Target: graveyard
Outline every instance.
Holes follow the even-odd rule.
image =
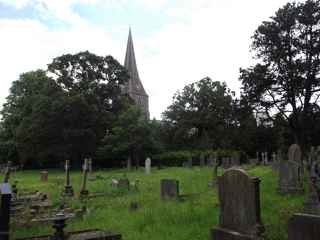
[[[0,240],[320,240],[320,0],[217,1],[211,0],[160,1],[132,0],[103,1],[99,0],[0,0],[1,71],[0,120]]]
[[[90,194],[99,193],[105,195],[91,198],[84,201],[79,200],[78,196],[80,189],[82,175],[80,171],[70,171],[71,181],[76,196],[69,198],[65,197],[65,204],[76,209],[85,205],[87,209],[83,215],[67,221],[67,230],[92,229],[108,229],[122,234],[123,239],[133,240],[138,239],[210,239],[210,230],[213,226],[218,224],[219,214],[219,205],[217,189],[208,187],[208,182],[212,177],[212,168],[195,166],[191,169],[178,167],[160,169],[154,168],[149,176],[145,174],[144,169],[128,172],[124,170],[104,171],[96,170],[93,174],[102,178],[87,182],[87,188]],[[262,166],[244,165],[243,167],[253,176],[259,176],[261,180],[261,210],[262,220],[266,229],[266,239],[287,239],[287,222],[293,213],[302,211],[305,198],[303,194],[282,195],[277,193],[277,173],[272,170],[270,166]],[[41,182],[39,171],[21,171],[11,175],[11,181],[17,181],[19,190],[32,192],[36,190],[47,193],[52,203],[52,208],[58,208],[60,201],[60,194],[64,189],[65,176],[64,171],[55,170],[49,171],[47,182]],[[50,224],[28,221],[23,223],[22,218],[13,218],[11,224],[11,231],[14,237],[18,238],[43,235],[52,233],[52,228]],[[179,181],[179,191],[181,195],[191,195],[181,200],[161,200],[160,191],[160,180],[173,177]],[[114,189],[110,184],[112,178],[125,176],[132,182],[139,179],[139,186],[128,189]],[[129,205],[135,201],[138,205],[137,209],[132,210]],[[218,175],[223,175],[223,170],[219,168]]]

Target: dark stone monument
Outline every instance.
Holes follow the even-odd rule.
[[[231,166],[240,166],[240,155],[237,153],[235,153],[231,158]]]
[[[250,177],[243,169],[231,168],[226,171],[223,176],[218,177],[219,196],[220,206],[220,211],[219,226],[214,227],[211,231],[212,239],[217,240],[258,240],[263,239],[264,226],[261,221],[260,212],[260,193],[259,186],[260,180],[256,177]]]
[[[172,179],[162,179],[161,182],[161,198],[164,199],[177,199],[179,196],[179,181]]]
[[[204,167],[205,165],[205,158],[204,154],[200,154],[199,159],[200,162],[199,163],[200,167]]]
[[[288,240],[319,240],[320,238],[320,216],[305,214],[294,214],[292,218],[289,220],[288,227]]]
[[[84,159],[83,170],[83,175],[81,188],[80,193],[80,198],[82,198],[87,197],[89,193],[87,189],[86,188],[87,179],[88,169],[89,171],[88,166],[88,159],[86,158]]]
[[[74,194],[74,192],[71,184],[70,177],[70,161],[68,160],[67,159],[65,165],[66,181],[65,185],[64,194],[67,196],[73,196]]]
[[[10,230],[10,214],[11,194],[11,189],[9,184],[7,183],[3,183],[1,184],[0,185],[0,239],[3,240],[9,240]]]

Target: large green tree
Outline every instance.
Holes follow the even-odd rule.
[[[168,124],[173,132],[174,130],[173,141],[177,143],[181,143],[179,147],[187,146],[200,148],[219,147],[226,147],[231,144],[230,140],[228,138],[228,132],[233,124],[232,111],[232,97],[233,93],[227,88],[226,84],[218,81],[213,81],[207,77],[199,81],[185,86],[182,92],[177,92],[173,98],[173,102],[163,114],[164,121]]]
[[[312,130],[311,120],[313,113],[313,109],[317,107],[320,94],[320,16],[320,1],[316,0],[309,0],[303,3],[288,3],[284,7],[280,8],[270,20],[263,22],[254,33],[253,37],[252,48],[258,61],[256,65],[246,69],[241,69],[241,73],[240,78],[243,84],[243,94],[256,110],[261,114],[273,121],[278,113],[287,121],[296,142],[305,145],[310,141],[310,134]]]

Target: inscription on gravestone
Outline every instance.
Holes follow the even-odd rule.
[[[218,178],[219,195],[220,209],[219,226],[213,228],[211,232],[213,240],[254,240],[263,239],[262,236],[264,229],[260,215],[260,195],[259,184],[260,182],[259,178],[251,177],[242,169],[230,168],[222,176]]]

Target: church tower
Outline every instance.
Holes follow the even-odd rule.
[[[135,102],[141,109],[146,119],[149,120],[150,116],[149,115],[149,98],[141,82],[138,72],[135,56],[132,37],[131,33],[131,29],[129,29],[129,33],[126,52],[124,65],[127,70],[128,70],[130,77],[128,82],[125,87],[126,92]]]

